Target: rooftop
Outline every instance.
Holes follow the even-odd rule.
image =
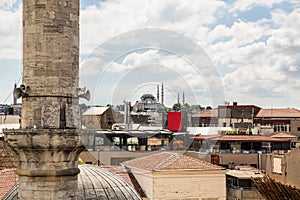
[[[228,172],[225,174],[228,175],[235,177],[239,179],[244,179],[259,178],[263,178],[263,176],[264,174],[259,170],[255,168],[248,166],[235,166],[235,169],[226,171]]]
[[[217,134],[215,135],[202,135],[194,137],[194,139],[199,140],[210,140],[224,142],[289,142],[294,138],[288,137],[273,137],[262,135],[225,135]]]
[[[119,175],[112,173],[105,169],[97,166],[91,165],[79,165],[80,173],[78,176],[78,194],[77,199],[98,199],[109,200],[113,199],[128,200],[139,200],[141,199],[139,195],[134,188],[121,177]],[[9,187],[13,189],[7,194],[5,199],[17,199],[17,187],[12,188],[13,185]]]
[[[90,108],[85,112],[81,115],[101,115],[111,107],[92,107]]]
[[[192,115],[192,117],[218,117],[218,109],[210,109],[212,110],[208,110],[202,111],[198,113]]]
[[[277,133],[273,133],[270,137],[275,138],[288,138],[297,139],[297,136],[291,134],[286,132],[275,132]]]
[[[0,199],[2,199],[7,192],[18,182],[18,175],[16,173],[16,169],[3,169],[5,170],[0,170]]]
[[[268,109],[262,108],[258,113],[256,116],[257,117],[278,117],[276,118],[283,117],[299,117],[300,119],[300,110],[293,108],[266,108]]]
[[[180,153],[166,152],[161,152],[163,153],[158,153],[124,162],[122,163],[127,167],[132,168],[137,168],[148,171],[163,171],[196,170],[206,171],[217,170],[223,170],[223,168],[206,162],[200,160],[189,156],[184,155]]]

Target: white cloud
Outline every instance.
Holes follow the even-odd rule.
[[[14,11],[12,10],[7,10],[3,9],[5,10],[0,10],[0,59],[20,59],[21,57],[21,37],[22,39],[21,32],[21,9],[18,9]],[[3,6],[8,5],[8,3],[14,4],[14,2],[10,1],[5,1],[0,4],[0,9],[1,9],[1,5]]]
[[[4,10],[9,9],[10,9],[14,6],[17,1],[18,0],[1,0],[0,5],[0,9],[6,9]]]
[[[118,1],[110,1],[101,3],[99,7],[95,6],[86,7],[85,9],[81,11],[81,52],[85,54],[89,54],[95,49],[97,44],[99,45],[105,41],[121,33],[141,28],[154,27],[180,32],[192,37],[200,38],[204,41],[208,30],[205,26],[216,22],[217,18],[215,14],[217,10],[225,6],[224,2],[215,0],[209,1],[200,1],[188,0],[184,1],[178,0],[167,0],[163,1],[155,0],[147,1],[125,0],[120,0]]]
[[[80,12],[80,28],[81,43],[80,52],[85,56],[91,55],[96,48],[98,55],[108,56],[104,57],[94,55],[83,61],[80,65],[80,75],[89,77],[100,73],[104,70],[113,74],[118,74],[136,70],[140,67],[157,64],[156,73],[162,76],[169,70],[177,73],[178,77],[173,76],[173,80],[166,78],[170,87],[175,86],[179,89],[184,89],[184,84],[178,84],[180,79],[186,81],[188,85],[195,87],[204,83],[198,76],[200,70],[209,86],[216,79],[221,78],[214,74],[210,76],[205,70],[206,63],[202,63],[202,58],[196,59],[203,67],[198,71],[188,62],[197,55],[192,55],[193,51],[188,51],[192,46],[185,45],[182,41],[175,42],[166,35],[162,35],[157,42],[166,47],[170,46],[170,49],[178,49],[178,52],[168,52],[161,49],[151,49],[137,50],[130,52],[121,52],[125,47],[138,42],[149,39],[152,35],[145,35],[141,38],[131,37],[132,41],[115,41],[116,45],[109,49],[100,45],[116,36],[125,32],[143,28],[158,28],[173,31],[189,37],[197,44],[201,45],[208,54],[222,75],[222,79],[227,93],[231,99],[241,101],[252,100],[259,104],[266,104],[273,97],[278,104],[284,99],[288,99],[287,103],[300,106],[294,95],[300,88],[299,74],[300,52],[300,39],[299,35],[300,19],[299,0],[288,1],[282,0],[261,0],[253,1],[237,0],[231,4],[224,1],[166,0],[162,1],[158,0],[141,1],[131,0],[110,0],[86,7]],[[15,8],[17,0],[1,0],[0,5],[0,59],[21,58],[21,8]],[[258,6],[265,7],[269,10],[271,18],[261,18],[256,21],[250,20],[251,16],[239,19],[240,15]],[[274,9],[279,3],[282,8],[286,3],[289,9]],[[227,17],[234,15],[234,18]],[[284,96],[279,95],[284,92]]]
[[[252,1],[238,0],[234,2],[231,9],[228,11],[232,12],[239,11],[244,11],[249,10],[254,7],[257,6],[262,6],[271,7],[275,4],[278,4],[283,2],[286,0],[260,0]]]
[[[101,70],[102,65],[103,63],[100,58],[95,57],[91,57],[87,59],[86,59],[80,63],[79,67],[81,76],[82,75],[93,75],[98,74]]]

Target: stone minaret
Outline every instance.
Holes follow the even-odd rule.
[[[162,82],[161,91],[161,104],[164,105],[164,86]]]
[[[159,85],[157,85],[157,100],[159,103]]]
[[[22,96],[22,107],[21,128],[17,130],[5,130],[5,139],[8,145],[17,155],[19,159],[19,165],[17,171],[19,175],[19,182],[18,199],[75,199],[77,188],[77,175],[79,171],[77,164],[78,155],[84,148],[79,135],[80,120],[78,92],[79,66],[79,0],[23,0],[23,81],[21,86],[16,90],[16,94]]]
[[[17,104],[17,100],[15,96],[13,96],[13,105],[16,105]],[[15,82],[14,87],[14,91],[17,87],[17,84]]]

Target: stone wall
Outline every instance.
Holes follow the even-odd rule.
[[[79,53],[79,0],[39,0],[35,1],[24,1],[23,6],[23,83],[27,89],[26,90],[27,95],[23,96],[22,105],[22,119],[21,128],[27,128],[35,127],[40,128],[72,128],[80,125],[79,120],[78,89]]]
[[[226,189],[225,170],[211,171],[196,171],[192,170],[188,172],[187,171],[165,172],[153,172],[153,199],[157,200],[186,199],[201,200],[205,199],[224,200],[226,199]]]

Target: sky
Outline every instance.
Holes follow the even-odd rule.
[[[183,92],[187,103],[215,107],[226,102],[237,102],[241,104],[250,104],[265,108],[276,107],[289,107],[300,108],[299,94],[300,82],[300,0],[230,0],[226,1],[212,0],[208,1],[196,0],[146,0],[142,1],[132,0],[81,0],[80,17],[80,86],[89,89],[91,93],[91,100],[81,102],[92,105],[122,104],[123,100],[135,102],[145,93],[151,93],[156,97],[157,85],[164,85],[164,101],[166,105],[170,106],[177,102],[178,93],[182,102]],[[11,94],[14,83],[21,84],[22,68],[22,27],[21,18],[22,0],[0,0],[0,103],[10,104],[12,100]]]

